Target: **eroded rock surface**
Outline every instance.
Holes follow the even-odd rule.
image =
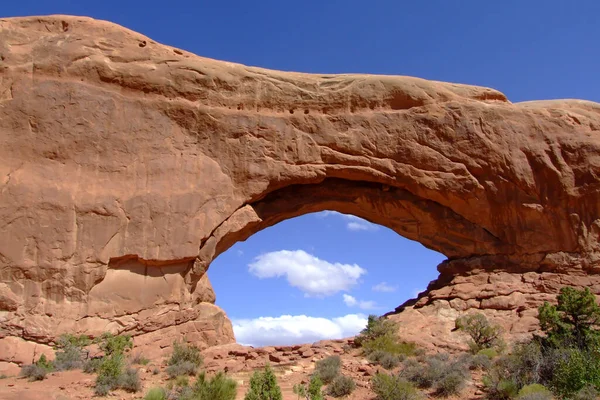
[[[234,341],[230,322],[214,304],[215,296],[205,273],[213,259],[232,244],[286,218],[326,209],[353,214],[386,226],[449,257],[440,267],[440,277],[418,301],[395,318],[408,318],[413,311],[429,321],[424,326],[442,326],[448,315],[477,308],[502,313],[511,326],[520,326],[531,318],[530,310],[563,284],[591,285],[597,293],[600,166],[600,104],[576,100],[546,101],[514,104],[494,89],[429,81],[407,77],[358,75],[315,75],[273,71],[203,58],[168,46],[111,23],[78,17],[52,16],[0,20],[0,336],[49,345],[63,332],[96,334],[106,330],[132,334],[143,344],[186,332],[201,347]],[[431,330],[426,342],[447,340]]]

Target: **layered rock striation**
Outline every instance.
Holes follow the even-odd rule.
[[[211,261],[232,244],[284,219],[326,209],[350,213],[382,225],[449,257],[439,266],[440,276],[418,300],[399,308],[396,318],[423,320],[423,341],[451,346],[444,333],[436,332],[458,313],[480,308],[497,314],[514,333],[529,331],[534,307],[564,285],[590,286],[599,294],[600,104],[577,100],[541,101],[515,104],[493,89],[396,76],[352,75],[317,75],[274,71],[208,59],[168,46],[114,24],[82,17],[46,16],[0,20],[0,346],[30,346],[26,355],[39,353],[62,332],[95,334],[107,330],[135,335],[138,344],[166,346],[181,334],[204,347],[234,341],[230,321],[214,303],[215,295],[206,274]],[[11,358],[1,351],[4,363],[31,361]]]

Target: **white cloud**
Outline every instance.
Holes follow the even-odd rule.
[[[375,231],[379,229],[379,226],[354,215],[340,213],[335,211],[323,211],[316,214],[318,218],[323,218],[331,216],[338,216],[346,220],[346,227],[348,230],[356,232],[361,231]]]
[[[344,302],[347,306],[352,307],[356,305],[357,303],[357,299],[352,296],[345,294],[343,294],[343,300]]]
[[[256,346],[279,345],[287,345],[309,343],[326,339],[338,339],[353,336],[360,332],[366,325],[366,316],[361,314],[349,314],[344,316],[330,319],[303,315],[294,316],[288,315],[277,317],[262,317],[254,319],[247,319],[233,320],[233,328],[237,341],[246,345]]]
[[[259,255],[249,266],[249,272],[262,279],[285,276],[289,284],[302,290],[306,296],[329,296],[341,291],[345,291],[356,285],[359,278],[367,272],[357,264],[351,264],[332,263],[318,258],[302,250],[289,251],[283,250]]]
[[[392,286],[388,284],[386,283],[388,282],[382,282],[372,287],[373,292],[374,291],[381,292],[394,292],[399,288],[396,286]]]
[[[357,306],[361,309],[364,310],[371,310],[376,308],[376,303],[373,301],[358,301],[356,298],[352,296],[347,294],[343,294],[343,300],[345,304],[349,307],[352,307]]]

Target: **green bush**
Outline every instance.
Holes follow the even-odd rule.
[[[569,287],[562,287],[557,298],[559,304],[551,305],[546,301],[538,310],[538,317],[542,331],[546,334],[545,340],[548,345],[555,348],[576,347],[582,350],[586,350],[598,347],[600,343],[600,307],[596,302],[596,296],[587,288],[580,290]]]
[[[319,377],[317,376],[312,376],[308,387],[308,395],[310,400],[323,400],[322,390],[321,389],[323,385],[323,383]]]
[[[144,400],[167,400],[167,393],[163,388],[157,387],[155,388],[150,389],[144,398]]]
[[[282,400],[282,394],[275,375],[269,365],[267,365],[262,372],[255,371],[250,380],[249,389],[244,398],[244,400]]]
[[[123,372],[124,366],[124,359],[123,355],[116,354],[109,357],[104,357],[97,371],[98,374],[96,378],[95,389],[95,393],[100,396],[105,396],[112,390],[118,388],[120,376]]]
[[[566,397],[580,390],[589,384],[596,387],[600,387],[600,354],[574,348],[569,348],[561,352],[562,357],[559,358],[554,369],[551,381],[551,386],[555,392]]]
[[[95,391],[96,395],[103,396],[107,395],[112,390],[119,388],[129,392],[136,392],[140,390],[141,386],[137,370],[126,368],[124,351],[132,348],[133,344],[130,336],[116,336],[109,333],[104,333],[98,341],[100,349],[104,352],[104,356],[98,361],[87,363],[85,367],[91,371],[96,371],[98,374],[96,378]]]
[[[376,351],[381,351],[392,354],[403,356],[411,356],[416,354],[417,346],[413,343],[400,341],[396,336],[381,336],[370,340],[362,341],[362,347],[365,355],[367,356]]]
[[[133,348],[133,342],[130,335],[114,335],[107,332],[102,335],[97,342],[99,343],[99,348],[104,352],[106,356],[110,356],[114,354],[124,354],[128,350]]]
[[[203,371],[199,376],[193,387],[193,395],[192,399],[197,400],[235,400],[237,393],[237,383],[233,380],[227,377],[223,372],[219,372],[211,379],[207,378]],[[273,397],[274,400],[277,397]],[[267,397],[266,399],[271,399]]]
[[[45,353],[44,355],[43,353],[35,364],[41,368],[46,369],[44,370],[50,371],[54,370],[54,363],[46,359]]]
[[[355,345],[362,347],[364,353],[367,357],[372,353],[376,351],[380,351],[398,355],[411,356],[417,352],[417,348],[415,344],[400,341],[396,335],[397,331],[397,327],[395,323],[383,317],[378,317],[374,315],[369,315],[367,326],[354,340]]]
[[[500,348],[504,346],[504,343],[501,337],[501,330],[499,326],[490,324],[486,317],[480,313],[474,313],[458,318],[455,322],[456,328],[467,333],[471,338],[469,346],[474,354],[483,349],[492,348]]]
[[[319,377],[323,383],[327,384],[333,381],[339,374],[340,369],[341,365],[341,360],[339,356],[335,355],[336,356],[331,356],[316,362],[315,371],[315,375]]]
[[[542,385],[540,384],[531,384],[525,386],[519,390],[517,398],[519,400],[552,400],[553,398],[552,392]]]
[[[372,380],[372,386],[373,390],[377,396],[376,400],[418,400],[422,398],[418,391],[413,385],[412,383],[399,376],[377,373]]]
[[[351,377],[340,375],[338,375],[329,385],[327,389],[327,393],[332,396],[337,398],[338,397],[342,397],[350,394],[355,389],[356,385],[354,381]]]
[[[369,315],[366,327],[356,336],[354,340],[354,344],[358,346],[363,346],[364,342],[368,341],[384,336],[395,336],[397,329],[395,323],[389,320],[384,317],[379,317],[375,315]]]
[[[498,356],[498,352],[497,349],[493,348],[485,348],[480,350],[475,354],[478,355],[484,356],[491,360],[497,357]]]

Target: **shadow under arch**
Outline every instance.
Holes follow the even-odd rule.
[[[405,238],[419,242],[427,248],[443,254],[450,260],[475,255],[502,253],[506,247],[504,243],[485,229],[469,221],[449,208],[430,200],[421,198],[404,189],[372,182],[354,181],[336,178],[328,178],[317,184],[295,184],[270,192],[260,199],[237,210],[226,220],[214,230],[208,239],[203,242],[192,270],[192,275],[202,276],[208,268],[212,260],[236,243],[247,239],[253,234],[284,220],[319,211],[330,210],[353,215],[389,228]]]

